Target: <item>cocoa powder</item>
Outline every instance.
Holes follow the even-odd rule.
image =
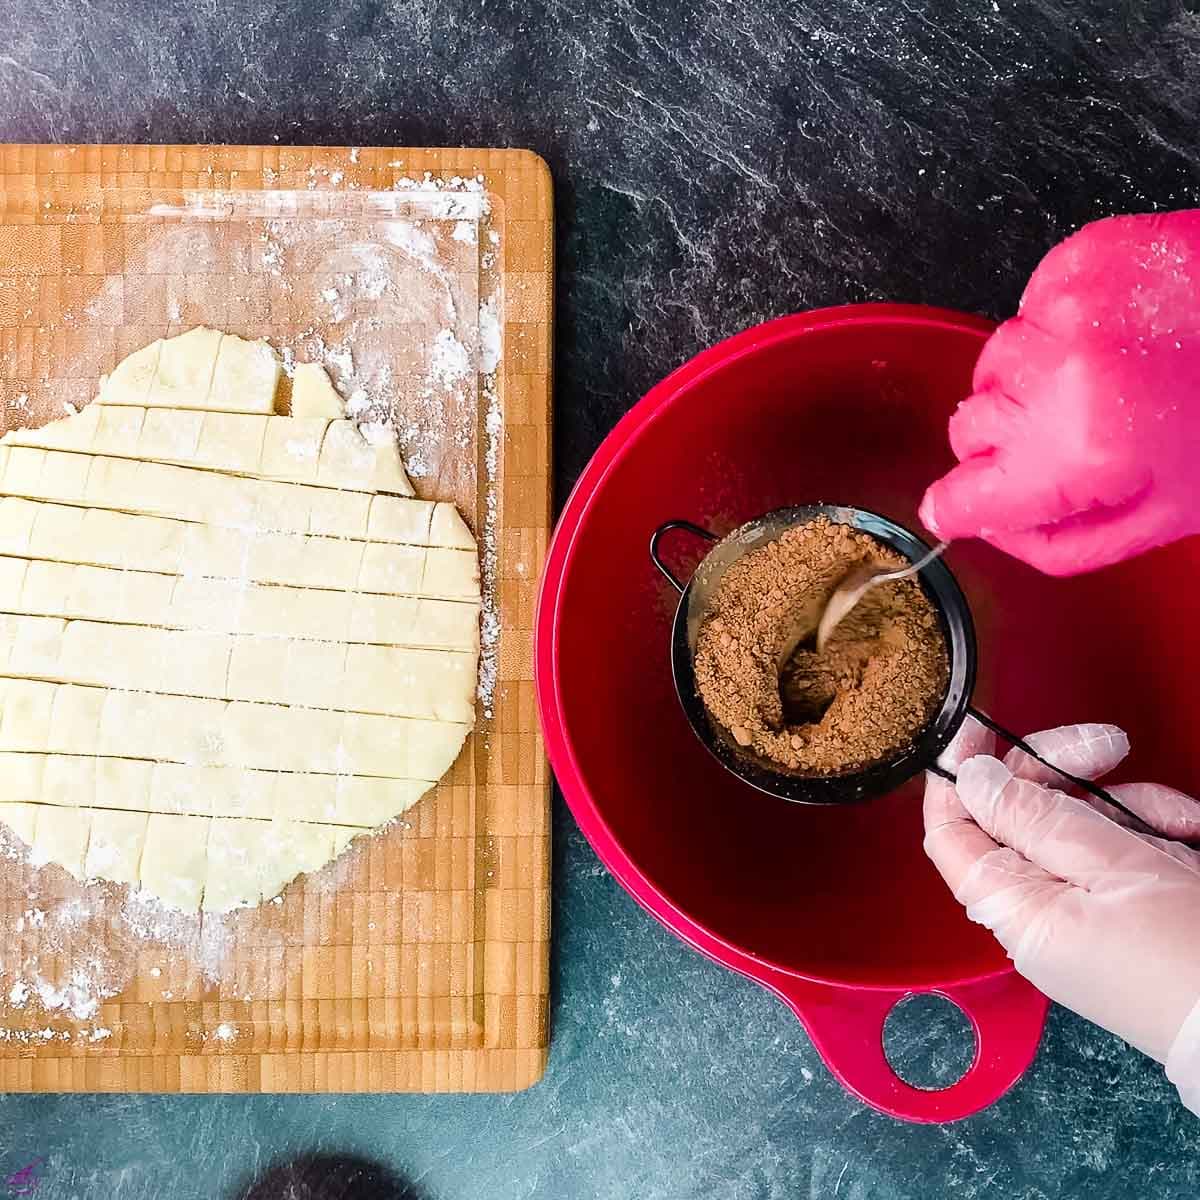
[[[822,517],[792,529],[741,557],[724,572],[696,639],[695,672],[698,690],[712,720],[745,754],[763,759],[770,769],[804,775],[838,775],[893,757],[911,743],[939,705],[948,679],[948,656],[938,617],[928,597],[914,579],[875,586],[837,627],[821,655],[816,653],[812,637],[802,642],[780,671],[776,660],[798,622],[813,631],[830,593],[849,570],[866,562],[903,566],[906,561],[865,534]]]

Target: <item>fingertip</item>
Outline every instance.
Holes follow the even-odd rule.
[[[1127,734],[1117,725],[1097,723],[1081,723],[1037,732],[1027,736],[1025,740],[1043,758],[1054,766],[1047,766],[1020,748],[1014,748],[1004,757],[1004,764],[1015,777],[1053,786],[1064,786],[1064,774],[1094,780],[1115,769],[1130,753],[1130,743]]]
[[[976,510],[982,492],[987,486],[983,460],[971,459],[958,465],[927,489],[919,513],[922,522],[927,529],[942,542],[980,535],[983,525]]]
[[[918,511],[918,516],[922,526],[940,541],[950,540],[945,535],[939,522],[935,494],[936,485],[931,485],[926,491]]]
[[[996,807],[1000,797],[1013,778],[1012,774],[1004,764],[990,755],[980,755],[963,762],[958,771],[956,791],[965,809],[978,824],[992,834],[996,827]]]
[[[1020,438],[1027,421],[1027,411],[1020,405],[1013,402],[1004,391],[1000,381],[996,381],[977,389],[960,404],[950,418],[948,428],[951,447],[960,462],[974,457],[988,455]]]
[[[960,764],[970,758],[983,754],[993,754],[995,747],[995,735],[973,717],[968,714],[950,743],[938,758],[938,765],[944,770],[952,772],[956,771]]]

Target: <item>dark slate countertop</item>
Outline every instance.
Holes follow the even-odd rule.
[[[1085,220],[1113,212],[1200,204],[1200,14],[1191,0],[874,0],[636,3],[631,0],[348,0],[335,6],[294,0],[109,1],[1,0],[0,140],[516,145],[541,152],[555,173],[559,219],[557,477],[560,501],[611,424],[648,386],[708,343],[762,319],[808,307],[869,299],[924,301],[1000,316],[1012,310],[1028,272],[1047,247]],[[134,1200],[232,1197],[276,1163],[307,1154],[307,1186],[268,1177],[254,1195],[396,1197],[410,1193],[425,1200],[551,1198],[790,1200],[1012,1197],[1163,1200],[1200,1194],[1200,1123],[1181,1109],[1160,1068],[1069,1014],[1053,1011],[1038,1062],[1008,1098],[954,1127],[905,1127],[862,1107],[832,1081],[794,1020],[774,998],[689,952],[642,913],[608,877],[556,800],[554,1035],[549,1075],[534,1091],[511,1097],[0,1097],[0,1178],[44,1158],[0,1193],[16,1194],[34,1179],[37,1197]],[[896,1033],[906,1060],[932,1054],[934,1077],[951,1069],[953,1040],[947,1020],[923,1018]]]

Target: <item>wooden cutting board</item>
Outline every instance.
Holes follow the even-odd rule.
[[[396,824],[355,844],[337,863],[290,886],[278,901],[221,918],[173,916],[112,885],[80,885],[55,866],[32,867],[21,844],[3,834],[0,858],[0,1089],[15,1091],[485,1091],[522,1089],[542,1076],[548,1045],[549,844],[548,773],[535,714],[531,652],[535,591],[549,532],[553,189],[544,162],[528,151],[471,149],[6,145],[0,156],[0,427],[36,425],[91,401],[100,375],[138,346],[200,324],[271,341],[289,359],[323,361],[342,387],[392,411],[418,495],[455,501],[480,540],[487,615],[478,726],[449,776]]]

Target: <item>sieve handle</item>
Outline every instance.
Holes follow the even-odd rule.
[[[1115,808],[1133,820],[1135,829],[1151,832],[1138,815],[1122,803],[1106,789],[1092,781],[1075,775],[1049,761],[1025,739],[1009,730],[973,706],[967,709],[968,715],[996,735],[1052,771],[1077,788]],[[956,775],[937,764],[927,768],[933,773],[952,783],[956,782]]]
[[[1024,978],[1010,970],[984,979],[929,988],[903,989],[856,988],[794,978],[765,981],[799,1017],[821,1058],[843,1086],[873,1108],[898,1119],[920,1123],[941,1123],[967,1118],[1002,1097],[1031,1064],[1039,1045],[1049,1000]],[[887,1060],[883,1044],[884,1022],[899,1002],[918,994],[934,994],[953,1002],[969,1019],[975,1038],[975,1058],[958,1082],[942,1089],[915,1088],[899,1077]]]
[[[665,564],[662,560],[659,549],[662,536],[674,530],[684,530],[711,543],[718,541],[718,536],[710,531],[692,522],[685,520],[670,520],[660,525],[651,536],[649,553],[653,564],[679,594],[685,593],[687,585],[681,582]]]

